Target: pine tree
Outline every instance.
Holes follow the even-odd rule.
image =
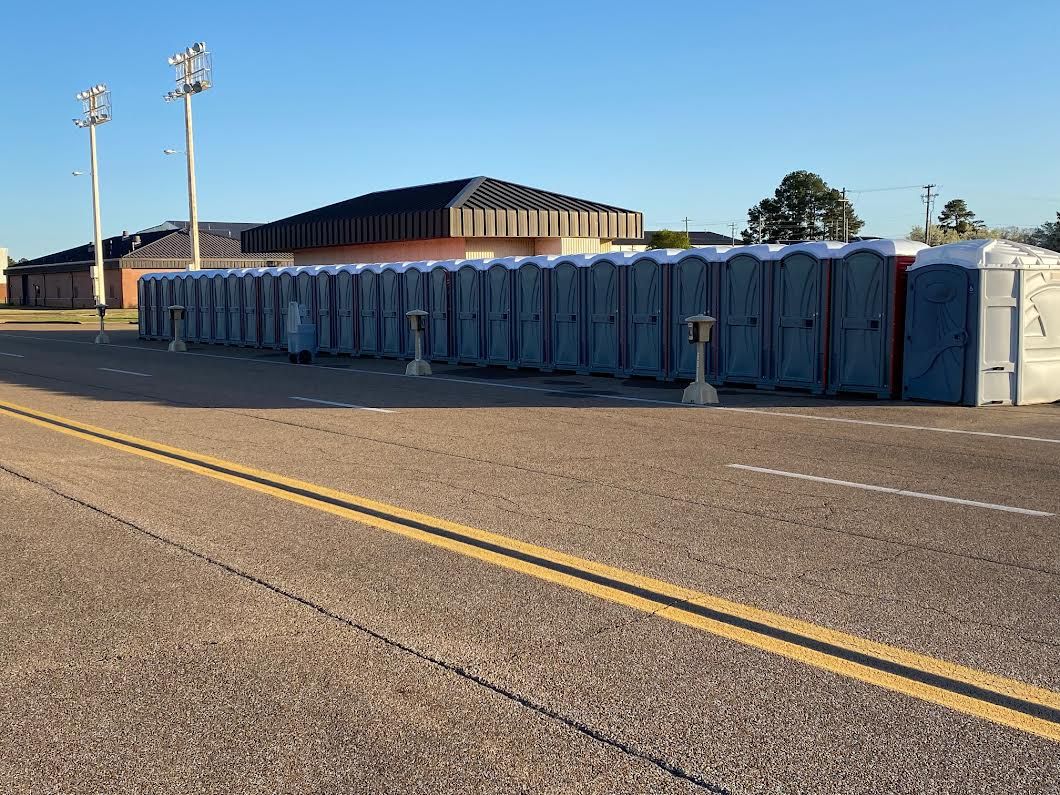
[[[964,237],[969,233],[985,228],[985,224],[976,218],[976,214],[969,209],[965,200],[956,197],[945,204],[938,218],[939,226],[943,229],[951,230],[959,236]]]
[[[766,198],[748,210],[748,227],[741,234],[744,243],[832,239],[842,238],[844,230],[844,212],[847,232],[854,236],[865,225],[849,203],[845,203],[841,192],[828,186],[819,175],[806,171],[795,171],[785,176],[771,198]]]

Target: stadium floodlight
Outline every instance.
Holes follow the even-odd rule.
[[[79,92],[74,97],[82,103],[82,113],[80,117],[73,120],[78,128],[88,128],[89,132],[91,164],[90,168],[93,215],[93,240],[94,262],[92,269],[92,280],[95,306],[105,305],[106,301],[104,279],[98,176],[96,137],[96,127],[111,120],[112,116],[110,95],[105,84],[101,83]],[[94,341],[98,344],[109,342],[106,334],[101,331]],[[73,176],[80,176],[82,172],[74,171]]]
[[[197,42],[182,51],[175,53],[167,58],[168,64],[174,67],[176,88],[165,94],[163,98],[165,102],[172,102],[182,98],[184,102],[185,116],[186,150],[188,174],[189,230],[192,253],[188,270],[199,270],[201,266],[198,229],[191,99],[193,94],[201,93],[212,86],[212,57],[204,42]],[[175,154],[176,150],[164,150],[164,154]]]

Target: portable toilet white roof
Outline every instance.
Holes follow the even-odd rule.
[[[903,396],[973,405],[1046,403],[1060,400],[1060,253],[1028,245],[1004,240],[973,240],[939,246],[920,252],[908,273],[906,339]]]

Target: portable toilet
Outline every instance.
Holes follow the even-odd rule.
[[[227,342],[227,329],[228,321],[226,276],[225,271],[218,270],[210,272],[209,281],[212,287],[212,320],[210,342],[221,344]]]
[[[356,343],[357,338],[354,320],[356,303],[356,278],[353,266],[349,265],[341,265],[336,267],[335,277],[336,333],[337,350],[341,353],[357,355],[358,350]]]
[[[907,240],[877,240],[851,243],[836,251],[832,264],[832,279],[827,387],[828,393],[850,392],[889,397],[897,394],[900,382],[906,287],[906,272],[918,253],[927,247],[923,244]]]
[[[415,310],[429,312],[428,305],[428,291],[429,271],[433,263],[429,261],[401,263],[397,268],[401,274],[402,298],[403,313]],[[415,336],[407,331],[404,317],[401,317],[405,342],[403,356],[412,358],[415,354]],[[430,337],[430,323],[425,330],[424,355],[429,356],[431,342]]]
[[[485,339],[484,343],[485,358],[490,364],[515,367],[515,348],[516,326],[514,309],[515,299],[515,270],[518,266],[518,258],[502,258],[486,262],[483,273],[485,312]]]
[[[242,324],[244,313],[242,303],[243,296],[242,281],[244,277],[244,270],[228,270],[224,277],[226,289],[227,309],[227,342],[231,345],[239,345],[243,343],[244,339]]]
[[[454,330],[451,321],[453,314],[453,284],[454,278],[453,267],[456,261],[442,261],[434,264],[428,275],[428,292],[429,308],[428,343],[429,357],[434,360],[443,360],[452,363],[456,361],[455,357]]]
[[[180,277],[184,283],[185,301],[185,342],[195,342],[199,340],[201,324],[200,313],[200,302],[198,284],[199,280],[192,275],[199,272],[186,272]]]
[[[306,323],[318,324],[317,307],[317,295],[315,273],[316,268],[304,266],[297,268],[295,279],[297,296],[295,299],[305,310]],[[318,339],[319,337],[319,326],[318,328]]]
[[[920,252],[908,272],[902,397],[976,406],[1048,403],[1060,400],[1060,253],[1032,246],[1001,240],[972,240],[935,247]]]
[[[516,366],[551,369],[548,342],[550,337],[546,299],[548,295],[547,281],[551,272],[555,257],[516,258],[517,268],[513,273],[515,290],[516,344]]]
[[[718,380],[722,382],[770,386],[773,382],[771,360],[769,319],[771,314],[772,272],[777,255],[783,246],[772,244],[760,244],[733,248],[726,252],[720,273],[719,362]]]
[[[333,310],[335,266],[314,266],[308,269],[310,289],[313,299],[312,307],[314,312],[312,319],[317,329],[317,349],[331,353],[338,351],[334,325],[334,314]]]
[[[625,313],[627,348],[627,361],[626,372],[633,375],[652,376],[659,379],[666,378],[671,346],[668,317],[671,310],[670,277],[671,262],[682,252],[678,250],[652,250],[630,256],[628,270],[628,309]]]
[[[381,334],[380,351],[386,357],[402,357],[405,351],[404,334],[406,321],[404,316],[403,303],[402,275],[398,267],[401,263],[388,263],[383,266],[379,273],[380,329]]]
[[[696,374],[696,346],[688,343],[688,332],[686,318],[696,315],[706,315],[719,318],[720,275],[725,254],[733,247],[708,247],[685,250],[675,254],[672,266],[670,292],[671,317],[670,324],[671,351],[669,373],[670,378],[694,378]],[[719,333],[714,333],[706,349],[705,375],[708,381],[716,382],[718,374]]]
[[[148,274],[140,277],[137,284],[138,294],[138,320],[139,334],[141,338],[148,339],[152,338],[152,332],[150,319],[151,315],[151,305],[154,299],[153,293],[152,274]]]
[[[483,260],[465,260],[456,264],[453,281],[453,297],[454,301],[456,357],[461,362],[473,364],[484,364],[483,304],[481,271]]]
[[[297,288],[296,281],[297,269],[291,266],[285,266],[278,269],[277,274],[277,314],[278,348],[287,349],[287,326],[286,317],[290,301],[297,301]]]
[[[569,259],[559,259],[551,270],[550,299],[552,331],[551,336],[551,362],[555,369],[584,371],[585,363],[585,327],[584,286],[586,269],[578,266]]]
[[[627,260],[622,254],[607,254],[594,257],[585,257],[576,264],[586,268],[586,316],[588,321],[587,342],[587,368],[590,372],[617,374],[623,369],[626,333],[622,319],[625,313],[626,293]]]
[[[187,307],[187,298],[186,293],[187,281],[180,272],[172,275],[172,304]],[[182,334],[186,339],[187,315],[185,311],[185,319]]]
[[[377,266],[367,265],[359,265],[356,270],[358,291],[359,319],[359,354],[380,356],[381,352],[379,322],[379,275]]]
[[[260,296],[261,318],[261,327],[260,342],[261,346],[267,348],[277,348],[279,344],[279,331],[277,326],[278,308],[278,278],[274,268],[266,268],[260,270],[258,278]]]
[[[171,304],[169,297],[169,281],[166,274],[159,274],[158,278],[154,280],[155,294],[153,306],[154,312],[155,335],[159,339],[168,339],[167,328],[170,324],[169,313],[166,308]]]
[[[259,323],[261,318],[260,301],[261,269],[244,270],[240,283],[242,292],[243,328],[243,341],[246,346],[257,347],[261,344],[261,330]]]
[[[791,244],[780,251],[773,272],[771,347],[771,373],[777,386],[807,389],[814,393],[823,393],[825,386],[828,328],[827,317],[831,262],[844,247],[843,243],[831,241]]]

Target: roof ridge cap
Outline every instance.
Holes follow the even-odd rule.
[[[445,209],[450,209],[458,207],[473,193],[481,186],[488,177],[484,176],[478,176],[469,179],[467,184],[445,205]]]

